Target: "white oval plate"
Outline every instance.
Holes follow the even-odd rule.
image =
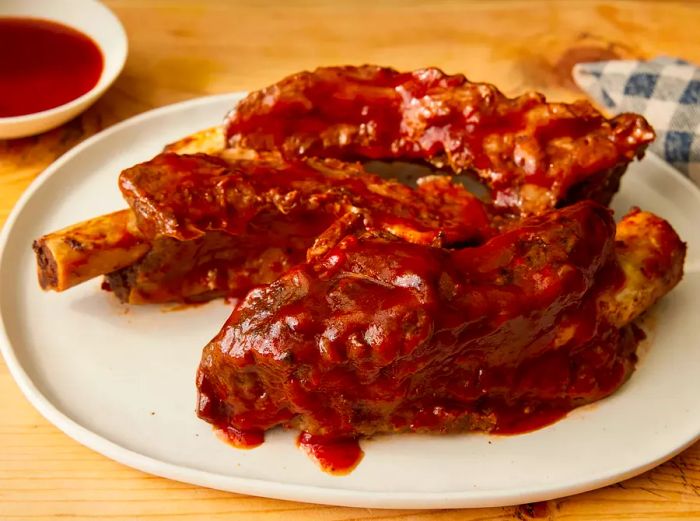
[[[41,292],[36,281],[31,239],[71,223],[126,206],[116,187],[120,169],[151,157],[167,143],[219,122],[241,95],[227,95],[200,99],[151,111],[115,126],[76,147],[53,164],[30,186],[14,209],[0,237],[0,347],[11,372],[29,401],[51,422],[79,442],[119,462],[153,474],[208,487],[270,497],[349,506],[403,508],[433,508],[495,506],[543,500],[593,489],[644,472],[692,444],[700,434],[700,352],[697,339],[700,251],[700,192],[688,181],[652,155],[629,169],[614,205],[620,212],[635,204],[666,217],[689,244],[686,279],[652,312],[656,323],[647,353],[629,382],[612,397],[576,411],[558,423],[529,434],[507,437],[472,434],[445,436],[407,435],[382,436],[362,443],[366,457],[351,475],[336,478],[323,473],[294,445],[295,432],[273,431],[261,447],[248,451],[236,450],[216,439],[209,425],[196,418],[194,377],[202,346],[214,335],[231,310],[220,301],[178,312],[165,312],[157,306],[124,307],[92,281],[61,294]]]

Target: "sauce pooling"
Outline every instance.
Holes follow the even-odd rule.
[[[20,116],[50,109],[62,105],[83,95],[96,85],[103,71],[103,56],[97,44],[86,35],[70,27],[46,20],[29,18],[0,17],[0,103],[0,117]]]
[[[251,449],[261,445],[264,441],[264,432],[260,430],[252,430],[246,431],[229,426],[216,428],[215,432],[220,439],[239,449]]]
[[[306,432],[301,432],[297,441],[298,446],[310,457],[318,463],[322,470],[330,474],[339,475],[345,475],[351,472],[359,463],[365,454],[360,447],[356,438],[336,438],[320,435],[313,435]]]

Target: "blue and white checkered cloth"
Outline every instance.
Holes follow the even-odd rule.
[[[648,61],[612,61],[576,64],[572,72],[576,83],[600,104],[608,108],[612,113],[631,112],[642,114],[656,130],[657,138],[649,149],[700,185],[700,68],[682,60],[663,57]]]

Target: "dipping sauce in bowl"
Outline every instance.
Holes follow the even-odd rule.
[[[0,17],[0,118],[26,115],[54,108],[69,102],[88,92],[98,83],[104,67],[103,55],[97,44],[88,36],[77,30],[62,24],[37,18]]]

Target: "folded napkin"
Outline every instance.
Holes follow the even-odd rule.
[[[700,68],[684,60],[662,57],[649,61],[611,61],[577,64],[572,71],[576,83],[600,104],[610,109],[612,113],[633,112],[644,115],[654,128],[658,137],[649,148],[695,182],[700,185]]]

